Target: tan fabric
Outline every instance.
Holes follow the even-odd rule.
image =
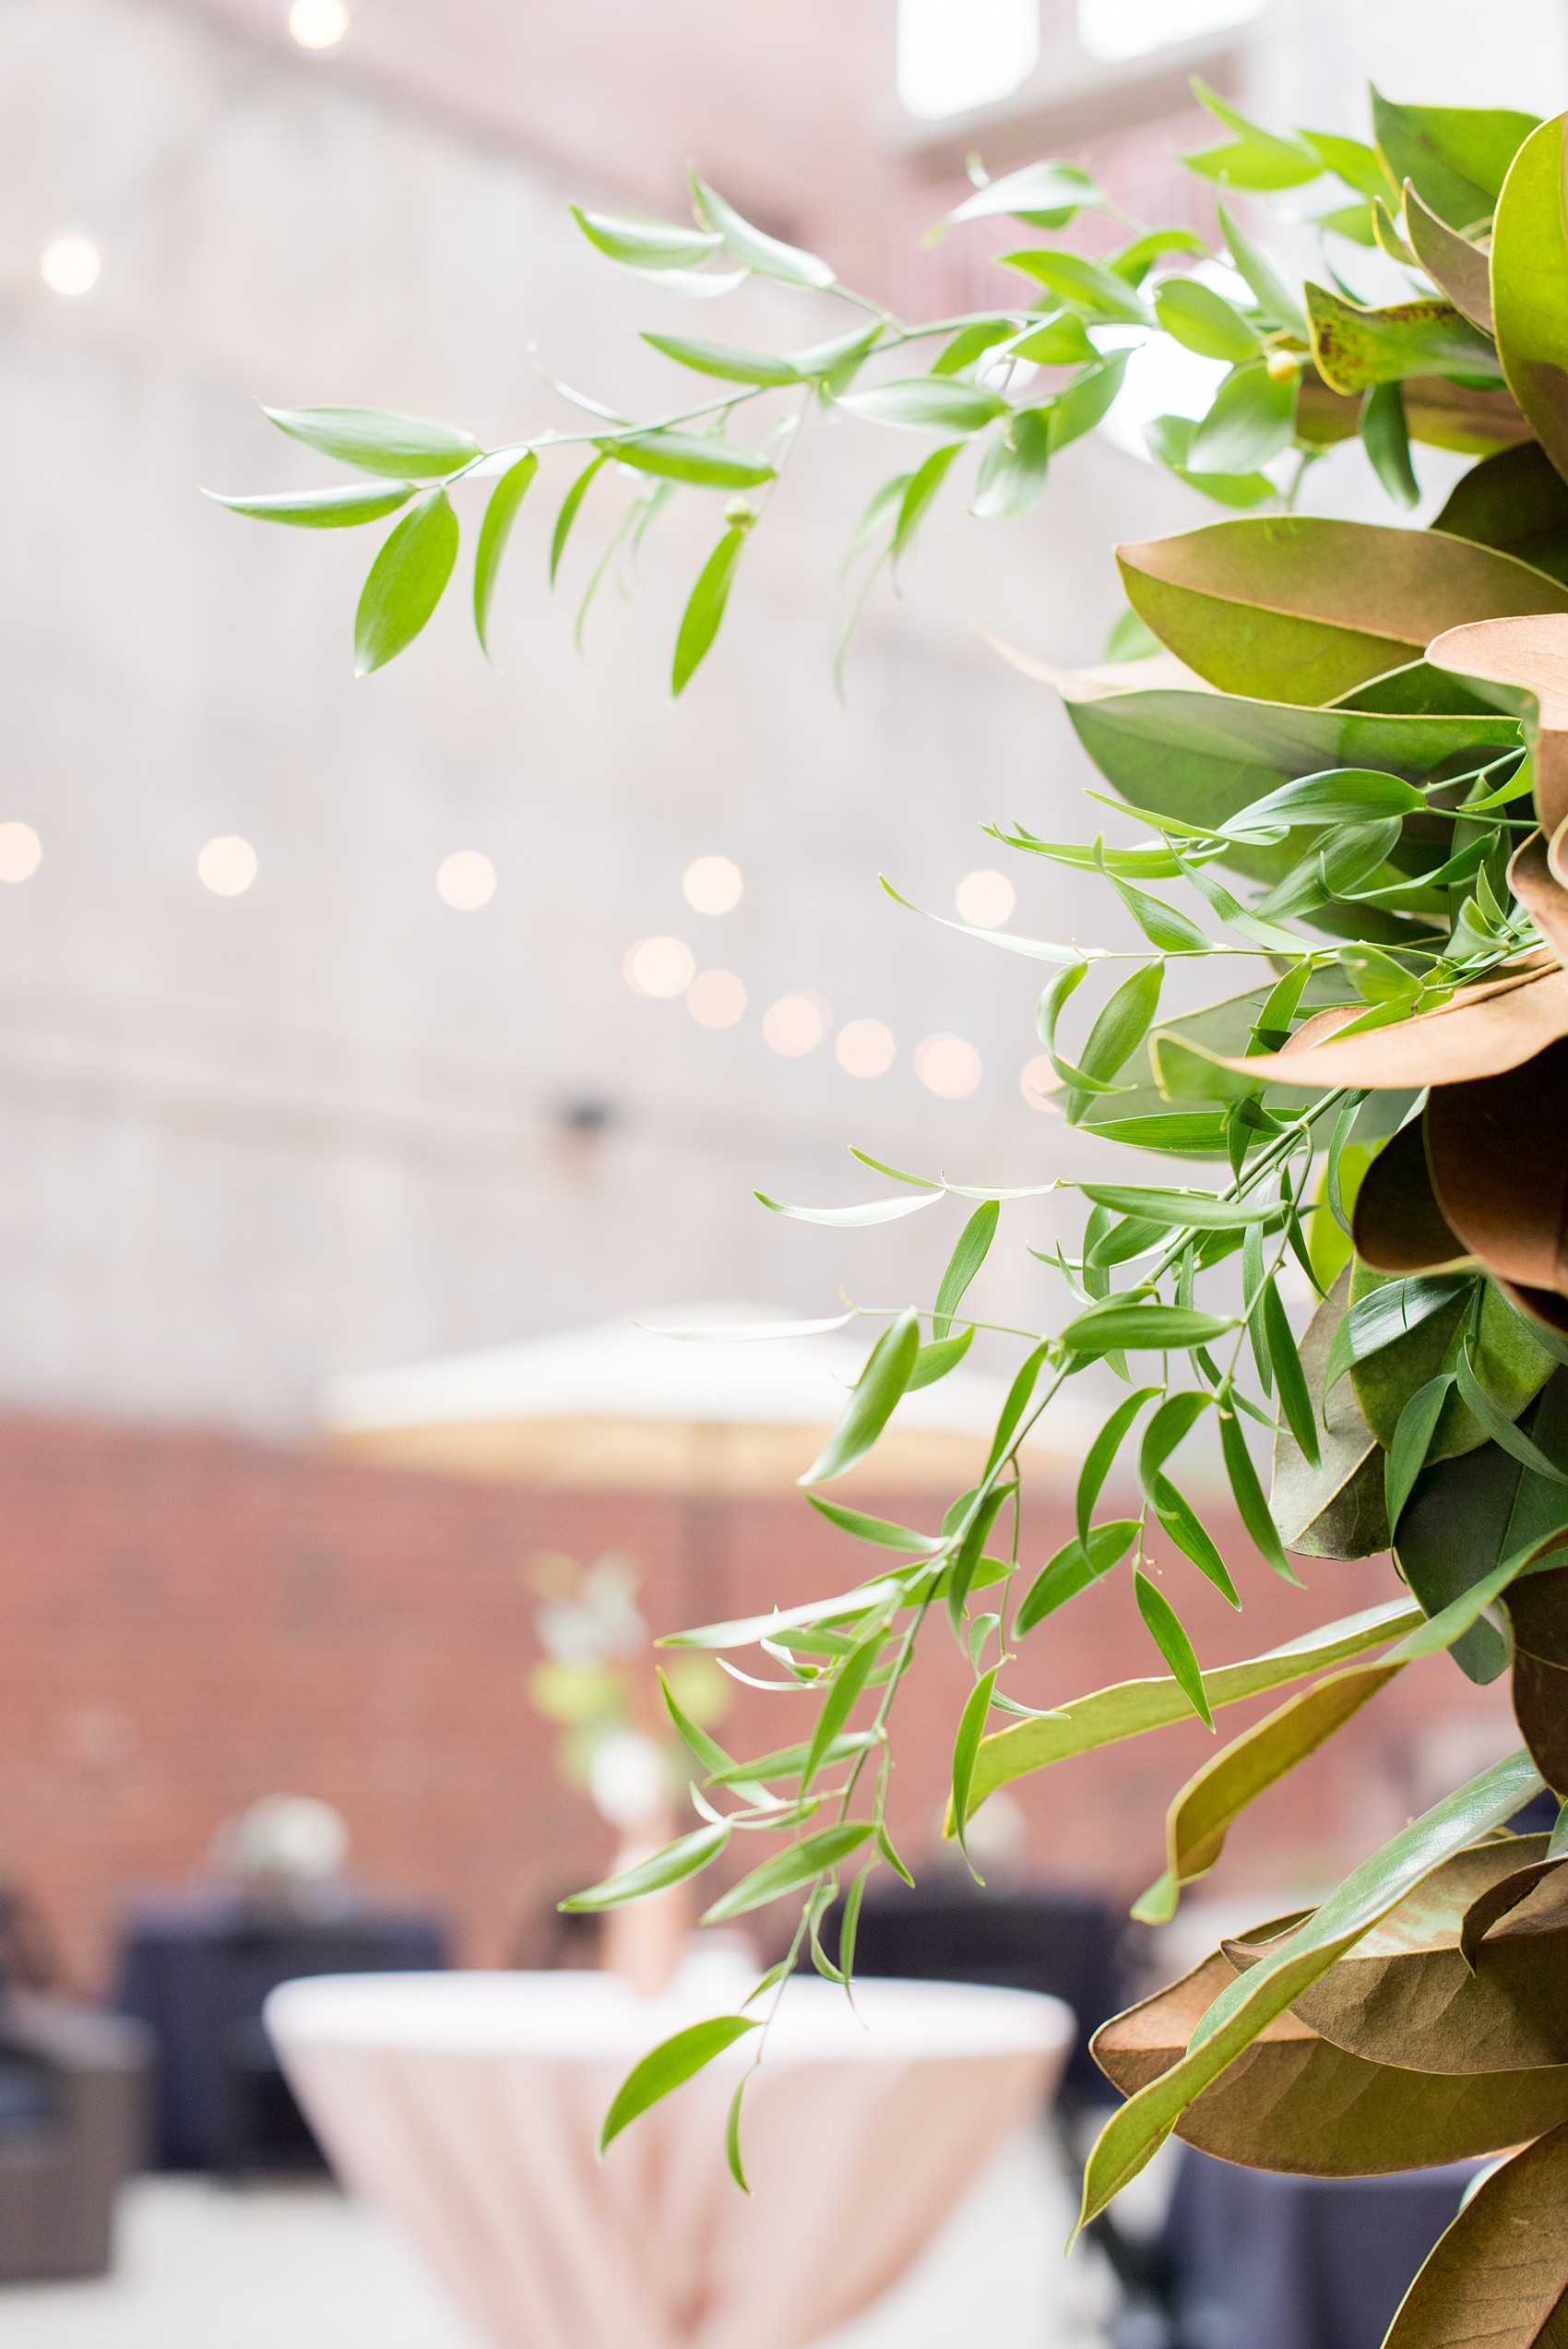
[[[330,1978],[287,1985],[268,2000],[267,2023],[290,2079],[343,2181],[406,2226],[493,2349],[801,2349],[866,2306],[902,2273],[999,2140],[1043,2105],[1072,2042],[1072,2015],[1055,1999],[963,1985],[872,1981],[856,1986],[857,2016],[829,1983],[792,1981],[746,2098],[742,2140],[753,2195],[742,2196],[725,2166],[724,2125],[729,2099],[754,2050],[745,2042],[630,2128],[599,2165],[594,2150],[604,2109],[632,2061],[673,2030],[737,2004],[754,1978],[707,1959],[688,1967],[662,1999],[643,2002],[611,1974],[467,1974]]]

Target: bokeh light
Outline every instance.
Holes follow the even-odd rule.
[[[711,1029],[724,1029],[734,1025],[744,1013],[747,999],[745,987],[738,976],[726,969],[713,969],[697,973],[687,992],[687,1007],[699,1024]]]
[[[915,1073],[921,1083],[933,1093],[944,1099],[960,1099],[973,1091],[980,1081],[983,1069],[978,1053],[967,1041],[954,1034],[937,1033],[923,1040],[914,1054]]]
[[[435,888],[444,901],[455,910],[469,911],[481,909],[494,896],[497,881],[495,867],[490,858],[476,851],[457,851],[447,856],[437,868]]]
[[[807,996],[792,994],[778,1000],[766,1013],[763,1024],[764,1037],[773,1050],[782,1055],[795,1057],[810,1053],[822,1040],[830,1023],[821,1008]]]
[[[683,994],[693,980],[695,958],[683,940],[672,936],[658,936],[636,942],[624,956],[623,970],[627,983],[636,993],[652,997],[671,997]]]
[[[1058,1103],[1047,1097],[1061,1082],[1048,1055],[1039,1055],[1029,1061],[1020,1074],[1020,1091],[1029,1106],[1039,1112],[1050,1113],[1057,1111]]]
[[[100,278],[102,259],[96,244],[87,236],[73,233],[56,236],[45,246],[40,259],[40,271],[44,282],[53,292],[73,298],[87,293]]]
[[[350,27],[350,12],[344,0],[293,0],[288,14],[288,30],[292,40],[303,48],[318,52],[335,47],[343,40]]]
[[[847,1023],[836,1040],[836,1052],[839,1064],[848,1073],[860,1078],[873,1078],[885,1072],[891,1065],[896,1053],[895,1039],[884,1023],[873,1019],[861,1019]]]
[[[219,836],[206,843],[197,859],[197,875],[209,891],[221,896],[236,896],[248,890],[256,877],[258,867],[257,854],[250,842],[239,836]]]
[[[683,879],[683,893],[688,904],[702,913],[717,916],[731,911],[742,895],[743,882],[738,867],[728,858],[715,854],[695,860],[687,869]]]
[[[13,820],[0,823],[0,880],[10,883],[18,883],[30,877],[40,865],[42,851],[39,836],[33,828],[24,822]]]
[[[960,882],[956,892],[956,905],[961,920],[973,926],[991,929],[1002,926],[1015,911],[1016,891],[1006,876],[991,868],[971,872]]]

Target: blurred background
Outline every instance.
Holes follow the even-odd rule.
[[[865,497],[907,452],[849,417],[812,421],[698,679],[671,704],[669,650],[713,520],[688,499],[646,540],[635,598],[607,581],[574,651],[574,617],[614,516],[590,500],[552,594],[545,497],[525,507],[497,600],[488,669],[457,594],[395,668],[356,683],[350,622],[372,534],[267,531],[201,497],[327,479],[254,404],[377,404],[463,424],[491,445],[569,418],[544,372],[635,412],[681,396],[639,328],[798,344],[837,329],[833,304],[755,281],[700,316],[590,252],[566,202],[683,218],[688,161],[749,217],[913,320],[991,299],[1005,223],[921,246],[978,150],[993,174],[1045,154],[1080,161],[1142,219],[1209,227],[1211,194],[1175,160],[1213,132],[1187,92],[1194,72],[1265,120],[1364,131],[1368,78],[1403,100],[1557,108],[1568,98],[1568,18],[1558,0],[1511,0],[1481,23],[1455,0],[6,0],[0,6],[0,1871],[28,1927],[20,1974],[139,2012],[127,1971],[244,1880],[232,1821],[279,1793],[330,1806],[351,1839],[318,1872],[414,1962],[553,1963],[552,1901],[607,1864],[615,1832],[558,1744],[573,1724],[538,1667],[583,1659],[540,1621],[606,1556],[641,1613],[625,1667],[647,1687],[647,1629],[793,1601],[863,1570],[769,1460],[584,1467],[569,1448],[427,1452],[346,1441],[361,1376],[731,1300],[788,1317],[930,1294],[957,1228],[936,1219],[828,1234],[766,1213],[752,1192],[826,1204],[868,1194],[844,1146],[968,1181],[1043,1182],[1065,1166],[1060,1126],[1030,1089],[1038,972],[901,911],[876,875],[938,913],[1051,936],[1098,924],[1062,876],[1020,869],[980,826],[1081,827],[1089,770],[1051,692],[1003,662],[981,633],[1064,666],[1098,660],[1121,605],[1111,547],[1210,519],[1212,508],[1143,458],[1134,413],[1074,447],[1033,515],[1003,526],[938,511],[897,599],[872,596],[835,698],[841,549]],[[1509,1742],[1504,1700],[1440,1671],[1381,1702],[1236,1831],[1217,1890],[1314,1886]],[[1162,1805],[1206,1748],[1197,1727],[1026,1783],[997,1832],[1003,1876],[1123,1908],[1159,1866]],[[1395,1591],[1386,1561],[1315,1567],[1298,1594],[1252,1563],[1244,1627],[1200,1589],[1190,1619],[1208,1655],[1247,1653]],[[935,1843],[946,1735],[968,1674],[935,1653],[910,1696],[899,1831],[922,1861]],[[1149,1667],[1137,1620],[1109,1590],[1028,1666],[1042,1699]],[[980,1310],[1028,1323],[1061,1302],[1030,1256],[1058,1231],[1048,1199],[1015,1210],[973,1295]],[[1079,1427],[1036,1471],[1025,1546],[1042,1559],[1062,1537]],[[1353,443],[1313,477],[1313,504],[1377,514]],[[565,1423],[550,1356],[515,1360],[534,1418]],[[741,1696],[725,1739],[772,1736],[766,1701]],[[866,1489],[931,1510],[915,1469]],[[1450,475],[1423,449],[1424,519]],[[1144,412],[1183,404],[1181,385],[1144,386]]]

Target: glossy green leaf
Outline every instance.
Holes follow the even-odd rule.
[[[1096,1183],[1079,1185],[1086,1198],[1123,1214],[1146,1219],[1167,1228],[1215,1231],[1237,1230],[1277,1222],[1281,1212],[1277,1202],[1261,1196],[1250,1199],[1224,1200],[1202,1190],[1160,1189],[1134,1186]]]
[[[1264,1292],[1264,1314],[1269,1353],[1285,1415],[1297,1446],[1313,1468],[1321,1465],[1316,1417],[1303,1365],[1276,1282],[1271,1274]]]
[[[941,1538],[920,1533],[911,1529],[843,1506],[814,1493],[806,1494],[809,1503],[823,1516],[853,1537],[878,1545],[916,1555],[932,1553],[944,1547]]]
[[[709,341],[678,337],[644,330],[642,339],[666,356],[695,372],[718,379],[764,387],[789,387],[803,380],[798,368],[787,358]]]
[[[958,1335],[921,1346],[917,1353],[906,1391],[915,1391],[945,1377],[962,1362],[973,1341],[974,1329],[972,1324]]]
[[[838,1623],[848,1630],[891,1598],[902,1604],[914,1604],[903,1582],[892,1575],[849,1592],[791,1608],[661,1635],[656,1643],[661,1647],[719,1649],[754,1644],[758,1640],[776,1639],[799,1627]]]
[[[1169,1479],[1160,1476],[1153,1480],[1150,1497],[1167,1536],[1222,1593],[1233,1607],[1241,1607],[1241,1599],[1220,1553],[1190,1502]]]
[[[710,649],[721,622],[735,570],[749,527],[733,526],[724,532],[700,574],[683,613],[676,642],[671,673],[671,693],[678,698]]]
[[[609,460],[606,454],[601,453],[593,457],[574,481],[562,504],[552,533],[550,559],[549,578],[553,586],[569,536],[588,488],[596,476]]]
[[[1491,257],[1491,288],[1499,352],[1507,382],[1557,472],[1568,475],[1568,234],[1563,208],[1563,121],[1560,116],[1536,129],[1519,149],[1497,207]]]
[[[1303,345],[1308,341],[1307,322],[1300,301],[1289,292],[1264,254],[1246,235],[1221,204],[1217,208],[1219,224],[1237,270],[1248,285],[1267,324],[1297,337]]]
[[[1188,2105],[1324,1971],[1443,1860],[1509,1818],[1538,1787],[1538,1774],[1523,1753],[1500,1762],[1426,1812],[1348,1878],[1307,1920],[1218,1996],[1198,2023],[1188,2051],[1176,2064],[1123,2105],[1104,2129],[1086,2168],[1082,2221],[1090,2220],[1142,2168]]]
[[[588,211],[574,204],[568,207],[586,238],[612,260],[650,272],[695,268],[720,249],[723,241],[718,234],[653,219],[615,216]]]
[[[923,519],[939,492],[956,458],[961,453],[965,443],[958,441],[944,445],[928,457],[910,478],[901,499],[889,551],[891,561],[896,565],[911,543]]]
[[[1260,359],[1238,366],[1222,383],[1211,406],[1189,438],[1186,468],[1198,473],[1241,474],[1261,467],[1289,447],[1294,435],[1296,384],[1288,378],[1276,378]]]
[[[1222,1410],[1219,1420],[1222,1451],[1233,1497],[1246,1532],[1271,1568],[1286,1580],[1296,1583],[1300,1580],[1289,1566],[1237,1416]]]
[[[714,435],[695,435],[668,430],[625,435],[600,444],[601,454],[641,471],[695,485],[736,490],[754,488],[774,478],[775,467],[757,452],[734,445]]]
[[[940,221],[924,241],[933,243],[948,229],[978,219],[1047,213],[1056,214],[1102,205],[1106,199],[1091,177],[1080,165],[1053,161],[1036,162],[983,185]]]
[[[1397,1535],[1400,1516],[1417,1479],[1426,1462],[1428,1450],[1440,1415],[1454,1382],[1452,1373],[1442,1373],[1420,1387],[1402,1409],[1384,1465],[1387,1520],[1392,1535]]]
[[[994,1199],[982,1201],[967,1221],[939,1286],[932,1320],[933,1340],[946,1340],[954,1313],[986,1258],[995,1235],[1000,1217],[1000,1204]]]
[[[753,1772],[757,1783],[797,1780],[803,1770],[811,1748],[811,1740],[801,1740],[791,1745],[712,1771],[707,1783],[718,1786],[739,1785],[742,1771]],[[876,1741],[870,1732],[843,1732],[827,1741],[818,1763],[833,1764],[856,1759]],[[780,1631],[778,1640],[816,1652],[819,1641],[802,1633],[797,1641],[792,1634]]]
[[[871,1450],[906,1389],[919,1351],[919,1316],[911,1307],[898,1316],[879,1337],[837,1424],[820,1455],[798,1481],[804,1485],[827,1481],[845,1473]]]
[[[928,376],[895,381],[843,395],[837,403],[850,413],[876,424],[971,435],[981,430],[1006,410],[1007,402],[999,395],[975,385],[949,378]]]
[[[1529,441],[1485,459],[1460,478],[1431,528],[1507,552],[1561,581],[1568,578],[1568,486],[1538,441]]]
[[[992,1667],[977,1681],[966,1702],[956,1736],[953,1754],[950,1812],[956,1839],[963,1849],[970,1807],[970,1795],[976,1758],[984,1733],[999,1667]]]
[[[1212,1731],[1214,1724],[1205,1687],[1204,1678],[1190,1641],[1178,1616],[1160,1592],[1141,1571],[1134,1571],[1134,1591],[1140,1614],[1171,1671],[1172,1676],[1193,1709]]]
[[[854,1821],[828,1828],[778,1853],[743,1878],[705,1913],[700,1922],[705,1926],[724,1923],[764,1905],[839,1865],[870,1838],[873,1830],[870,1821]]]
[[[1301,128],[1297,133],[1302,143],[1319,157],[1327,169],[1365,197],[1393,200],[1397,192],[1375,149],[1363,142],[1336,134]]]
[[[1479,225],[1491,216],[1511,165],[1538,118],[1526,113],[1504,109],[1410,106],[1394,103],[1372,89],[1373,127],[1380,150],[1396,185],[1411,180],[1423,201],[1450,226],[1460,231]]]
[[[358,526],[397,511],[415,493],[412,483],[401,482],[386,485],[370,484],[236,497],[205,490],[203,495],[230,510],[251,518],[311,529],[331,529]]]
[[[840,1664],[820,1711],[800,1773],[799,1794],[803,1799],[836,1739],[847,1727],[852,1711],[881,1653],[884,1633],[877,1629],[859,1642]]]
[[[1148,1924],[1166,1924],[1176,1913],[1182,1887],[1212,1868],[1221,1854],[1229,1826],[1254,1799],[1315,1750],[1398,1672],[1400,1666],[1385,1663],[1354,1667],[1330,1675],[1292,1699],[1245,1731],[1188,1780],[1172,1800],[1167,1815],[1167,1867],[1164,1875],[1134,1906],[1133,1916]]]
[[[1191,228],[1172,225],[1150,231],[1137,237],[1113,256],[1109,264],[1113,272],[1135,287],[1143,284],[1155,262],[1169,253],[1178,253],[1202,259],[1208,250],[1201,235]]]
[[[970,511],[979,519],[1006,519],[1032,509],[1044,493],[1052,447],[1053,411],[1050,406],[1019,408],[1001,426],[985,449],[980,466]]]
[[[731,2015],[710,2018],[672,2035],[638,2062],[626,2076],[611,2105],[601,2128],[599,2150],[601,2158],[611,2143],[634,2120],[698,2072],[749,2032],[762,2027],[760,2020]]]
[[[1119,1450],[1141,1409],[1161,1392],[1158,1387],[1144,1387],[1123,1400],[1111,1414],[1086,1455],[1075,1495],[1075,1520],[1078,1544],[1091,1554],[1090,1521],[1095,1506]]]
[[[362,677],[387,663],[417,637],[436,608],[455,564],[458,543],[458,523],[445,492],[438,489],[420,500],[396,527],[379,551],[362,591],[355,620],[355,674]]]
[[[1181,1351],[1217,1341],[1238,1326],[1233,1318],[1167,1305],[1111,1303],[1076,1317],[1061,1333],[1061,1343],[1066,1352],[1092,1358],[1122,1351]]]
[[[317,407],[298,411],[276,410],[263,406],[262,412],[283,432],[325,454],[368,471],[417,480],[443,477],[454,473],[482,454],[480,443],[468,432],[432,421],[378,410]]]
[[[529,450],[499,478],[488,502],[476,551],[473,598],[475,626],[482,650],[490,657],[488,636],[489,614],[501,562],[522,501],[538,471],[538,458]]]
[[[1045,365],[1091,365],[1099,363],[1099,353],[1089,340],[1081,318],[1074,312],[1064,312],[1013,340],[1006,355],[1022,361]]]
[[[1568,1473],[1558,1468],[1547,1454],[1516,1426],[1513,1416],[1482,1384],[1477,1376],[1468,1341],[1461,1341],[1455,1363],[1455,1374],[1459,1396],[1492,1442],[1533,1472],[1557,1485],[1568,1487]]]
[[[1209,949],[1211,942],[1204,932],[1184,914],[1160,900],[1113,875],[1107,874],[1112,887],[1144,935],[1161,951],[1176,953],[1203,953]]]
[[[989,352],[994,352],[1000,344],[1013,341],[1017,332],[1016,318],[1011,315],[973,321],[960,329],[944,348],[929,370],[932,376],[950,376],[968,370]]]
[[[946,1194],[935,1186],[925,1193],[867,1202],[849,1208],[817,1210],[790,1205],[759,1192],[753,1194],[770,1210],[791,1218],[837,1228],[855,1228],[893,1221],[933,1205]]]
[[[748,2070],[737,2085],[729,2108],[726,2128],[726,2157],[731,2176],[742,2190],[749,2194],[751,2190],[744,2173],[741,2131],[743,2097],[753,2071]]]
[[[836,282],[830,265],[813,254],[774,239],[755,228],[693,172],[690,180],[695,209],[740,262],[757,274],[800,289],[827,290]]]
[[[1118,550],[1127,598],[1165,645],[1223,692],[1321,704],[1418,655],[1440,632],[1470,620],[1568,608],[1568,589],[1495,550],[1430,533],[1305,516],[1287,516],[1264,521],[1225,520],[1171,539]]]
[[[1386,1280],[1352,1300],[1331,1349],[1325,1377],[1325,1393],[1352,1366],[1396,1341],[1473,1291],[1474,1277],[1467,1272]]]
[[[1061,1547],[1042,1568],[1018,1607],[1013,1625],[1013,1637],[1022,1637],[1051,1614],[1111,1569],[1132,1547],[1141,1528],[1139,1520],[1117,1520],[1090,1527],[1086,1543],[1075,1536]]]
[[[1057,452],[1098,427],[1109,412],[1121,390],[1130,353],[1124,350],[1114,352],[1094,367],[1085,369],[1073,384],[1056,397],[1050,410],[1051,451]]]
[[[1403,391],[1399,383],[1391,381],[1373,386],[1363,397],[1360,424],[1360,435],[1370,460],[1385,492],[1399,505],[1410,510],[1420,502],[1420,490],[1412,464]]]
[[[1148,1420],[1139,1452],[1137,1474],[1146,1498],[1158,1506],[1157,1495],[1163,1465],[1215,1400],[1206,1389],[1186,1389],[1167,1396]]]
[[[1024,1723],[992,1734],[980,1747],[971,1795],[971,1813],[990,1792],[1057,1761],[1170,1724],[1191,1715],[1190,1700],[1174,1679],[1150,1678],[1123,1682],[1065,1703],[1055,1720]],[[1253,1659],[1209,1669],[1204,1675],[1204,1693],[1211,1710],[1260,1695],[1382,1645],[1420,1627],[1424,1618],[1415,1601],[1400,1599],[1325,1626]]]
[[[1426,206],[1412,185],[1406,189],[1403,209],[1405,233],[1422,268],[1455,305],[1472,324],[1491,338],[1495,325],[1491,302],[1490,256],[1485,247],[1460,235]]]
[[[1234,110],[1198,77],[1193,78],[1194,96],[1220,122],[1237,135],[1230,143],[1197,152],[1183,153],[1180,160],[1187,169],[1219,183],[1258,192],[1276,192],[1304,185],[1323,175],[1323,159],[1305,146],[1265,130]]]
[[[1158,322],[1176,340],[1200,355],[1236,363],[1257,356],[1264,347],[1256,331],[1228,300],[1194,277],[1167,278],[1155,292],[1155,306]]]
[[[1000,265],[1018,269],[1047,288],[1056,298],[1092,322],[1147,325],[1153,322],[1149,307],[1127,281],[1101,265],[1077,255],[1044,247],[998,256]]]
[[[624,1904],[679,1883],[706,1867],[728,1844],[731,1831],[728,1824],[709,1825],[675,1841],[654,1856],[558,1903],[564,1913],[596,1913]]]

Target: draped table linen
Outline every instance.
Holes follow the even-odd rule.
[[[632,2064],[669,2033],[739,2004],[755,1975],[719,1955],[690,1961],[661,1997],[647,2000],[610,1973],[484,1973],[311,1978],[274,1990],[265,2018],[291,2085],[343,2183],[404,2226],[493,2349],[801,2349],[861,2310],[899,2278],[1001,2140],[1044,2107],[1075,2035],[1071,2010],[1051,1997],[965,1985],[859,1980],[852,2009],[841,1988],[813,1977],[791,1980],[745,2097],[742,2138],[750,2196],[731,2179],[723,2148],[727,2105],[763,2034],[753,2033],[627,2130],[598,2163],[598,2131],[612,2096]]]

